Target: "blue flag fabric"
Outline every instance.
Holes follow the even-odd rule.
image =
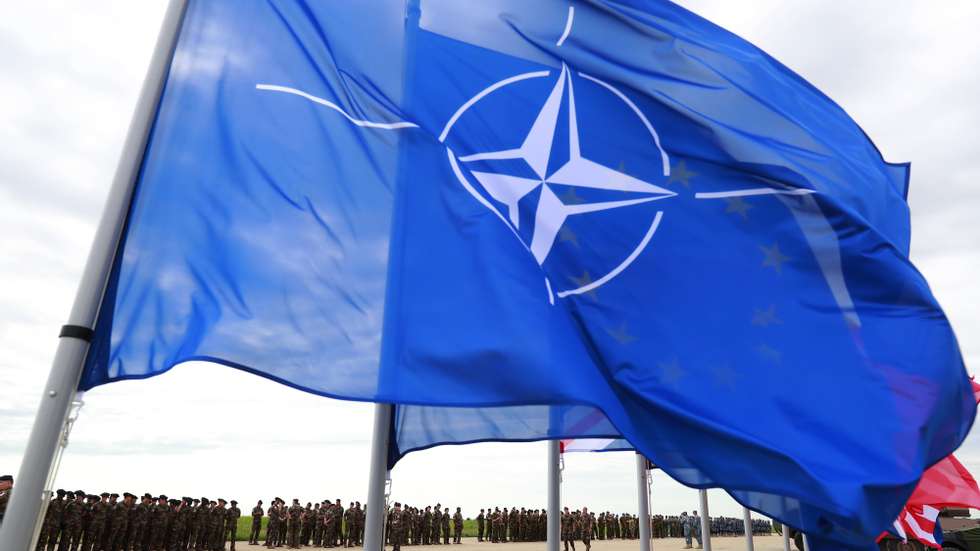
[[[691,486],[723,486],[744,505],[809,532],[816,548],[866,547],[892,522],[925,467],[956,449],[970,428],[976,409],[953,332],[923,278],[909,261],[908,166],[888,164],[845,112],[797,75],[741,39],[668,2],[376,0],[353,3],[192,1],[186,16],[80,388],[159,374],[190,359],[218,362],[324,396],[404,404],[398,422],[411,447],[473,440],[622,435],[671,476]],[[582,413],[600,412],[608,425],[575,433]]]

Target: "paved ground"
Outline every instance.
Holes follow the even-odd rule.
[[[402,551],[544,551],[546,545],[542,542],[496,544],[478,543],[475,538],[464,538],[461,545],[441,546],[404,546]],[[606,540],[593,542],[592,551],[638,551],[638,540]],[[712,538],[712,551],[745,551],[746,545],[744,538],[738,537]],[[771,536],[758,536],[754,538],[754,551],[782,551],[782,538],[776,535]],[[681,550],[684,546],[683,539],[654,539],[652,543],[653,551],[670,551]],[[238,543],[235,550],[250,551],[265,550],[263,546],[252,546]],[[585,551],[581,542],[576,542],[576,551]],[[302,548],[308,551],[317,550],[320,548]],[[277,551],[288,551],[284,546]],[[386,551],[392,551],[389,545]]]

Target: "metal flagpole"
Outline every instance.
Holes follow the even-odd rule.
[[[364,551],[384,551],[384,540],[383,533],[385,521],[384,517],[385,493],[386,482],[389,478],[387,466],[387,460],[393,411],[393,406],[389,404],[377,403],[375,407],[373,434],[369,481],[367,512],[365,528]]]
[[[804,551],[810,551],[809,543],[808,542],[808,538],[806,534],[803,534],[802,536],[804,548]]]
[[[651,537],[651,532],[648,497],[648,486],[647,481],[648,477],[647,464],[646,458],[640,454],[636,453],[637,484],[639,509],[638,513],[639,533],[640,547],[641,551],[650,551]]]
[[[43,493],[68,413],[80,379],[99,308],[123,228],[148,138],[156,113],[159,100],[170,66],[187,0],[170,0],[161,29],[124,143],[122,152],[67,323],[61,330],[50,373],[44,391],[0,532],[0,551],[23,551],[29,548],[41,506]]]
[[[791,551],[791,547],[789,533],[789,528],[784,522],[782,525],[783,547],[784,551]]]
[[[707,492],[706,488],[699,490],[700,503],[701,529],[703,548],[706,551],[711,551],[710,528],[710,520],[708,507]]]
[[[746,541],[746,547],[747,551],[754,551],[753,532],[751,513],[749,509],[743,506],[743,519]]]
[[[548,490],[547,537],[547,551],[559,551],[560,543],[560,488],[561,480],[560,465],[561,457],[559,440],[548,440]]]

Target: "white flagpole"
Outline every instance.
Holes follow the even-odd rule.
[[[393,411],[393,406],[389,404],[377,403],[375,407],[372,447],[370,463],[367,511],[365,526],[364,551],[384,551],[384,538],[383,533],[385,521],[385,488],[389,475],[387,468],[387,460]]]
[[[651,551],[651,531],[648,496],[648,479],[647,462],[646,458],[640,454],[636,453],[637,484],[638,498],[638,515],[640,547],[641,551]]]
[[[547,543],[546,547],[547,551],[559,551],[560,545],[560,487],[561,483],[560,460],[560,440],[548,440],[548,482]]]
[[[789,533],[789,527],[783,522],[781,526],[782,531],[783,541],[783,547],[784,551],[791,551],[791,547]]]
[[[753,532],[752,522],[750,510],[746,507],[743,506],[743,519],[746,541],[746,547],[747,551],[754,551]]]
[[[30,547],[41,508],[43,493],[73,398],[79,382],[101,302],[131,201],[133,191],[161,94],[170,66],[186,6],[186,0],[171,0],[164,17],[160,32],[124,143],[121,155],[67,323],[61,330],[60,338],[49,375],[0,532],[0,551],[24,551]]]
[[[804,551],[810,551],[809,543],[808,542],[808,538],[806,534],[803,534],[802,536],[804,548]]]
[[[707,496],[707,490],[702,488],[699,492],[700,501],[701,529],[703,548],[706,551],[711,551],[710,528],[710,521]]]

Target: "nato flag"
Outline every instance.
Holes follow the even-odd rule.
[[[238,1],[191,1],[155,122],[80,388],[156,375],[191,359],[224,363],[323,396],[407,404],[402,427],[417,443],[621,435],[674,478],[696,487],[722,486],[741,503],[809,532],[815,548],[867,547],[893,521],[924,469],[959,446],[973,421],[975,406],[953,331],[923,278],[909,261],[908,166],[887,164],[858,126],[832,101],[756,47],[671,3],[658,1],[380,0],[358,2]]]

